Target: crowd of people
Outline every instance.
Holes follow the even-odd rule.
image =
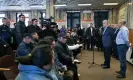
[[[38,20],[37,19],[33,19],[31,20],[32,24],[31,24],[26,27],[25,24],[25,16],[21,14],[20,16],[19,14],[19,21],[15,24],[15,28],[13,29],[11,29],[9,25],[8,18],[4,18],[2,19],[3,25],[0,26],[0,36],[1,44],[0,42],[2,48],[0,49],[1,53],[0,52],[1,56],[0,57],[2,57],[6,55],[12,55],[13,50],[16,50],[15,54],[16,60],[18,64],[18,68],[19,72],[18,77],[17,75],[16,80],[38,80],[38,78],[41,80],[66,80],[79,80],[79,77],[77,64],[80,64],[81,62],[80,60],[79,62],[77,55],[80,54],[82,46],[82,43],[79,42],[78,37],[75,33],[75,30],[71,32],[71,31],[63,27],[59,30],[57,24],[53,22],[44,25],[43,27],[37,26],[38,22]]]
[[[90,27],[86,26],[84,26],[82,30],[78,24],[76,28],[71,29],[67,29],[63,26],[59,31],[57,23],[53,23],[47,24],[42,27],[38,26],[38,21],[37,19],[33,19],[31,20],[31,24],[26,27],[25,24],[25,16],[21,14],[20,16],[19,14],[19,21],[15,24],[15,28],[14,29],[10,29],[9,22],[8,18],[4,18],[2,19],[3,25],[0,26],[0,57],[7,55],[12,55],[13,50],[17,49],[15,56],[18,63],[18,67],[19,73],[17,77],[16,76],[16,80],[39,80],[51,80],[79,80],[79,76],[77,64],[80,64],[81,62],[82,61],[78,60],[78,56],[81,52],[82,46],[84,50],[85,50],[87,46],[87,50],[94,50],[95,46],[104,51],[104,57],[105,61],[101,66],[105,69],[111,68],[110,67],[110,60],[112,54],[117,60],[120,60],[121,66],[121,70],[116,72],[120,74],[120,75],[116,77],[121,78],[125,78],[126,76],[126,58],[125,58],[128,47],[130,47],[128,37],[128,29],[125,27],[126,23],[124,20],[120,21],[119,20],[119,24],[113,25],[109,25],[107,20],[103,20],[103,27],[99,28],[95,28],[93,24],[94,23],[90,23]]]

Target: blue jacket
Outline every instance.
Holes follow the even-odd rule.
[[[10,42],[11,34],[10,29],[6,24],[5,26],[4,24],[0,26],[0,35],[5,41]]]
[[[20,71],[18,75],[15,80],[58,80],[58,79],[54,73],[54,72],[52,69],[50,72],[46,72],[46,71],[36,66],[29,65],[25,65],[19,64],[19,67],[18,68]]]
[[[17,50],[17,56],[25,56],[29,54],[29,52],[30,54],[33,48],[33,45],[31,44],[26,44],[25,42],[21,42]]]
[[[103,34],[102,38],[103,46],[104,47],[112,47],[113,41],[113,29],[111,27],[107,27],[104,33]]]

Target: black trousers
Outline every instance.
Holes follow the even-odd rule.
[[[108,67],[110,67],[111,55],[111,47],[103,47],[104,49],[104,61],[105,59],[104,64]]]
[[[83,44],[84,43],[83,47],[84,45],[83,49],[85,50],[87,45],[87,49],[89,49],[88,43],[88,39],[84,39],[84,40]]]
[[[73,80],[79,80],[78,73],[77,65],[72,63],[68,65],[67,66],[68,70],[71,70],[72,71],[74,75],[73,76]]]
[[[88,38],[88,49],[89,49],[93,50],[94,44],[95,46],[95,41],[94,36],[91,36],[89,40]],[[90,46],[91,46],[91,47],[90,48]]]
[[[4,72],[0,72],[0,80],[7,80],[3,73]]]
[[[115,42],[113,45],[113,49],[114,55],[113,53],[114,57],[119,58],[118,51],[117,50],[117,46]]]
[[[11,47],[7,46],[9,47],[4,47],[1,43],[0,46],[0,57],[7,55],[12,55],[12,51],[13,52]]]
[[[77,55],[81,52],[81,48],[79,48],[75,50],[72,50],[74,58],[76,58]]]

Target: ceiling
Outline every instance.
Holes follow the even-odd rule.
[[[56,3],[57,4],[65,4],[68,6],[64,7],[58,7],[58,9],[62,9],[71,10],[79,10],[92,9],[111,9],[116,7],[120,5],[126,1],[127,0],[57,0]],[[106,6],[102,5],[105,3],[119,3],[119,5],[115,6]],[[83,7],[77,5],[80,4],[93,4],[90,6],[83,6],[85,7],[81,6]]]
[[[46,0],[0,0],[0,11],[5,10],[25,10],[38,9],[43,9],[43,11],[46,7]],[[31,5],[34,6],[39,6],[37,7],[31,7]]]
[[[118,6],[104,6],[103,3],[115,3],[113,2],[121,4],[126,0],[56,0],[55,4],[67,4],[67,6],[65,7],[56,7],[57,9],[72,10],[83,10],[87,9],[85,10],[92,9],[111,9],[116,7]],[[46,9],[46,0],[0,0],[0,11],[11,10],[28,10],[35,9],[42,10]],[[93,5],[90,6],[86,6],[82,7],[76,6],[80,3],[81,4],[88,3]],[[31,7],[31,5],[32,5],[36,6],[35,5],[39,7]]]

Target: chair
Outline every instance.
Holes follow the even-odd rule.
[[[15,79],[19,71],[18,70],[17,65],[14,61],[14,56],[10,55],[7,55],[0,58],[0,71],[4,73],[5,77],[9,80],[10,79]]]

